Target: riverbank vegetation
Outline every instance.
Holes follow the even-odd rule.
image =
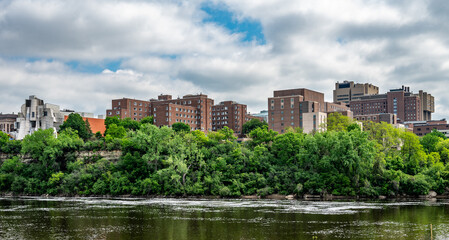
[[[420,138],[410,132],[393,128],[390,124],[363,122],[363,132],[359,125],[340,115],[329,116],[327,131],[305,134],[299,129],[291,129],[282,134],[269,130],[264,126],[251,130],[248,135],[251,140],[241,143],[237,142],[232,130],[228,128],[206,134],[200,131],[190,131],[178,125],[175,129],[153,126],[151,117],[140,122],[108,118],[105,136],[84,131],[80,123],[72,123],[79,130],[75,130],[67,123],[56,138],[52,130],[40,130],[28,136],[22,141],[9,140],[5,134],[0,135],[0,151],[11,156],[0,164],[0,191],[19,194],[82,195],[150,195],[185,196],[212,195],[226,197],[235,197],[243,195],[298,194],[328,194],[348,196],[375,196],[423,195],[432,190],[440,194],[448,193],[449,183],[449,140],[437,131]],[[76,152],[85,151],[97,152],[101,150],[121,150],[122,155],[117,162],[99,157],[78,158]],[[34,160],[25,162],[21,158],[26,155]]]

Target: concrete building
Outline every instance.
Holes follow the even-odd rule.
[[[344,103],[348,105],[350,101],[358,100],[363,96],[372,95],[376,95],[380,92],[378,87],[368,83],[361,84],[359,83],[355,83],[352,81],[345,81],[342,83],[337,82],[335,85],[335,89],[333,92],[333,102],[340,102]]]
[[[268,118],[269,128],[280,133],[284,133],[286,129],[290,127],[294,128],[298,127],[302,128],[304,132],[309,133],[315,131],[325,130],[322,127],[327,120],[327,112],[341,112],[347,115],[351,115],[348,107],[343,104],[333,103],[328,103],[324,101],[324,94],[322,93],[307,89],[290,89],[288,90],[284,90],[274,91],[273,97],[268,98]]]
[[[19,112],[17,119],[15,124],[16,130],[14,134],[15,139],[20,140],[24,138],[27,135],[31,134],[39,129],[48,129],[52,128],[56,131],[59,130],[59,126],[63,123],[64,119],[64,114],[62,114],[58,105],[46,103],[42,100],[34,96],[30,96],[21,107],[21,112]]]
[[[14,131],[15,131],[15,123],[18,116],[18,115],[13,113],[11,114],[4,114],[0,113],[0,131],[1,131],[8,134]]]
[[[235,134],[240,135],[242,132],[242,127],[245,122],[249,119],[247,116],[247,105],[238,103],[233,101],[224,101],[212,107],[212,130],[217,131],[221,129],[225,126],[233,130]]]
[[[420,94],[414,94],[410,92],[409,87],[404,87],[391,90],[385,94],[372,95],[368,96],[363,96],[358,100],[351,101],[349,105],[354,114],[355,117],[367,115],[386,113],[397,114],[397,122],[417,121],[421,121],[425,118],[431,119],[431,115],[434,111],[434,98],[430,95],[420,90]]]

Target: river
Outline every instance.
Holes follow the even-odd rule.
[[[430,224],[432,224],[433,239],[449,239],[449,202],[328,202],[257,200],[167,199],[163,198],[147,199],[122,198],[116,199],[90,198],[50,198],[30,197],[12,198],[2,197],[0,201],[0,239],[162,239],[166,240],[199,239],[217,240],[248,239],[391,239],[399,240],[404,239],[430,239],[431,233]]]

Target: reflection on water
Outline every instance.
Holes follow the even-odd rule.
[[[0,239],[215,239],[348,239],[430,239],[430,224],[433,224],[433,239],[449,239],[449,202],[402,202],[398,203],[362,202],[316,202],[261,200],[209,200],[187,199],[141,199],[59,198],[0,198]]]

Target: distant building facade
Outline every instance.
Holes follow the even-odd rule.
[[[351,115],[348,107],[343,104],[325,102],[323,93],[318,92],[311,90],[302,88],[300,89],[279,90],[273,92],[273,97],[268,98],[268,120],[269,128],[280,133],[284,133],[286,129],[290,127],[295,128],[302,128],[304,132],[309,133],[315,131],[322,131],[327,119],[327,113],[334,112],[341,112],[347,115]]]
[[[363,96],[358,100],[351,101],[349,104],[351,110],[354,114],[354,117],[385,113],[397,114],[397,122],[418,121],[423,121],[423,119],[431,120],[431,115],[434,111],[434,97],[427,93],[421,90],[419,94],[410,93],[409,87],[404,87],[391,90],[385,94],[372,95],[368,96]]]
[[[224,101],[212,107],[212,130],[217,131],[221,129],[226,126],[234,131],[239,136],[242,132],[242,125],[250,118],[247,118],[247,105],[238,103],[233,101]]]
[[[8,134],[14,131],[15,131],[15,123],[18,116],[17,114],[4,114],[0,113],[0,131],[1,131]]]
[[[27,135],[31,134],[39,129],[54,129],[55,131],[59,130],[59,126],[63,123],[64,119],[64,114],[62,114],[58,105],[46,103],[42,100],[34,96],[30,96],[21,107],[21,112],[18,113],[18,116],[15,124],[16,130],[14,134],[15,139],[20,140],[24,138]]]
[[[104,134],[106,130],[105,119],[101,118],[87,117],[82,117],[85,122],[86,120],[89,122],[90,128],[93,134],[99,132],[102,134]],[[66,121],[69,115],[64,115],[64,121]],[[91,115],[89,114],[88,114],[86,115]],[[78,112],[77,114],[79,114]]]
[[[449,124],[448,124],[446,119],[441,119],[443,120],[438,120],[420,121],[408,122],[404,123],[409,129],[413,129],[413,133],[420,137],[424,136],[429,133],[431,133],[434,129],[445,134],[446,137],[449,137]]]
[[[189,125],[192,130],[212,131],[212,107],[215,101],[204,94],[197,94],[195,95],[186,95],[181,98],[173,99],[171,95],[159,95],[157,99],[150,99],[149,101],[126,98],[112,100],[112,109],[108,109],[106,112],[107,117],[118,116],[122,119],[129,117],[134,120],[140,121],[143,117],[154,116],[154,124],[157,126],[172,126],[172,123],[181,122]]]
[[[333,102],[340,102],[344,103],[348,105],[350,101],[358,100],[363,96],[372,95],[376,95],[380,92],[378,87],[368,83],[361,84],[359,83],[355,83],[352,81],[345,81],[341,83],[337,82],[335,85],[335,89],[333,92]]]
[[[268,110],[263,110],[261,111],[259,112],[261,113],[256,113],[254,114],[248,113],[247,118],[248,118],[247,121],[251,120],[253,118],[257,118],[262,121],[266,121],[264,122],[268,123]]]
[[[396,123],[397,125],[397,118],[396,114],[388,113],[380,113],[378,114],[360,115],[355,116],[354,119],[358,121],[370,121],[378,123],[383,122],[384,122],[395,125]]]
[[[106,116],[110,117],[114,116],[118,116],[122,119],[127,118],[131,118],[131,119],[140,121],[143,117],[150,116],[150,101],[141,100],[126,98],[121,99],[116,99],[112,100],[112,108],[107,110],[106,111]]]

